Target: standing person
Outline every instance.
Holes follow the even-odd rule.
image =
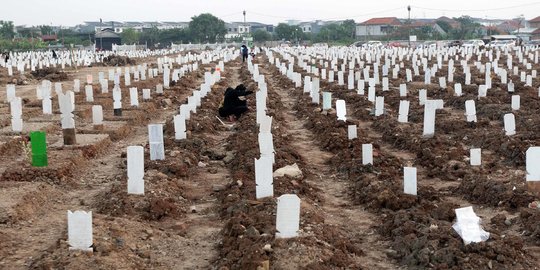
[[[4,60],[6,64],[7,64],[7,63],[9,59],[9,52],[6,51],[4,54]]]
[[[246,61],[248,57],[249,51],[246,45],[242,45],[241,48],[242,59],[244,63]]]
[[[230,87],[227,88],[224,94],[224,98],[222,103],[219,109],[219,115],[222,117],[228,117],[230,121],[234,121],[240,118],[241,115],[247,111],[248,111],[247,102],[244,98],[244,100],[240,99],[240,97],[244,97],[248,95],[253,93],[253,91],[248,91],[244,85],[240,84],[234,89]]]
[[[55,51],[56,50],[52,50],[52,57],[55,59],[57,59],[57,55]]]

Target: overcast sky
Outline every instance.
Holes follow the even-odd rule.
[[[247,20],[275,24],[291,19],[304,21],[317,19],[328,20],[353,19],[357,22],[361,22],[373,17],[393,16],[403,18],[408,16],[406,6],[412,5],[411,18],[434,18],[442,16],[455,17],[466,15],[483,18],[512,18],[523,14],[527,20],[540,16],[540,1],[526,0],[447,0],[443,1],[427,0],[375,0],[371,1],[353,0],[249,0],[245,1],[233,0],[68,0],[2,0],[2,15],[0,19],[14,21],[15,25],[54,25],[73,26],[86,21],[97,21],[101,18],[105,21],[113,20],[120,21],[189,21],[192,16],[202,13],[212,13],[227,22],[232,21],[243,21],[242,10],[247,10]]]

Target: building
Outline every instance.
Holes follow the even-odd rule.
[[[540,16],[537,17],[533,19],[528,21],[529,25],[530,28],[534,28],[536,29],[540,28]]]
[[[268,31],[266,32],[273,33],[274,31],[274,26],[272,25],[259,23],[257,22],[233,22],[229,23],[226,23],[227,34],[225,36],[226,39],[230,39],[240,37],[245,34],[252,33],[258,30]]]
[[[51,34],[53,35],[42,35],[41,37],[42,41],[47,42],[53,42],[58,40],[58,38],[56,34]]]
[[[401,21],[395,17],[386,17],[382,18],[373,18],[357,25],[356,28],[356,37],[382,37],[390,35],[396,29],[402,25]]]
[[[110,28],[106,28],[95,34],[94,42],[95,44],[96,49],[101,50],[112,50],[113,44],[117,45],[121,44],[121,36],[112,29]]]
[[[531,33],[531,40],[540,40],[540,28],[537,29]]]
[[[109,21],[107,22],[85,22],[81,25],[77,25],[73,30],[81,33],[97,33],[105,29],[111,29],[115,33],[122,33],[126,29],[133,29],[138,32],[142,32],[146,29],[156,28],[160,30],[177,29],[183,29],[189,26],[189,22],[147,22],[129,21],[127,22]]]

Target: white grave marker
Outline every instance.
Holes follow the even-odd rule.
[[[372,144],[362,144],[362,161],[363,165],[367,165],[369,164],[373,165],[373,155]]]
[[[408,117],[410,105],[410,102],[406,100],[401,100],[400,103],[399,111],[398,122],[403,123],[407,123],[408,121]]]
[[[186,121],[185,116],[180,114],[181,115],[175,115],[174,118],[175,138],[177,140],[182,140],[187,138],[186,127]]]
[[[149,140],[150,150],[150,159],[153,160],[164,160],[165,158],[165,154],[163,138],[163,125],[161,124],[152,124],[148,125]]]
[[[515,135],[516,133],[515,117],[514,114],[510,113],[504,115],[504,126],[506,135],[509,136]]]
[[[11,120],[12,130],[14,132],[22,132],[23,128],[22,111],[22,98],[20,97],[14,97],[10,103]]]
[[[273,190],[273,173],[272,168],[273,158],[270,156],[262,156],[258,159],[259,160],[255,159],[255,169],[256,191],[256,198],[259,199],[267,197],[273,197],[274,193]]]
[[[68,220],[68,241],[70,250],[78,250],[90,252],[93,251],[92,247],[93,243],[92,220],[92,212],[77,211],[73,212],[68,210],[67,214]]]
[[[467,122],[477,122],[476,109],[474,100],[468,100],[465,102],[466,114],[465,112]]]
[[[526,177],[526,181],[530,181],[539,182],[540,180],[540,147],[529,147],[527,151],[526,152],[526,171],[527,173]]]
[[[423,135],[426,136],[433,136],[435,132],[435,122],[436,110],[438,109],[442,109],[443,107],[443,100],[427,100],[424,107],[424,124]]]
[[[293,194],[288,194],[280,196],[277,200],[276,229],[276,238],[288,238],[297,237],[299,229],[300,221],[300,204],[301,202],[298,196]]]
[[[336,103],[336,109],[338,121],[346,121],[346,107],[345,100],[337,100]]]
[[[417,169],[414,167],[404,167],[404,193],[407,194],[416,196],[417,194]]]
[[[128,184],[127,182],[128,189],[127,193],[129,194],[144,195],[144,148],[141,146],[129,146],[127,149],[127,166]]]
[[[481,149],[479,148],[472,148],[474,149],[470,149],[470,165],[473,166],[480,166],[481,164]]]
[[[100,105],[94,105],[92,106],[93,124],[94,126],[98,126],[103,124],[103,113],[102,106]]]
[[[134,87],[133,88],[129,88],[130,92],[130,105],[133,106],[137,107],[139,106],[138,95],[138,89]]]
[[[520,96],[518,95],[512,95],[511,103],[511,107],[513,111],[518,111],[520,108]]]
[[[348,125],[348,138],[349,140],[356,139],[357,137],[357,126],[355,125]]]

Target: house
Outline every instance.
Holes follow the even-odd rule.
[[[258,30],[263,30],[273,34],[274,30],[274,26],[272,25],[259,23],[257,22],[232,22],[230,23],[226,23],[227,34],[225,36],[226,39],[229,39],[236,38],[249,33],[252,33]]]
[[[344,22],[342,21],[329,21],[315,20],[317,21],[303,22],[299,23],[298,25],[302,31],[302,32],[307,33],[309,33],[318,34],[323,27],[327,25],[334,24],[341,24]]]
[[[445,30],[440,27],[440,25],[436,23],[436,20],[430,19],[417,19],[419,20],[415,20],[411,21],[411,26],[410,24],[411,29],[419,30],[425,27],[429,27],[432,31],[433,33],[437,33],[441,35],[443,35],[447,34]],[[407,22],[407,20],[404,20],[403,25],[403,27],[408,27]]]
[[[111,28],[106,28],[102,30],[95,34],[94,40],[96,49],[103,50],[112,50],[113,44],[117,45],[121,44],[121,36],[117,33]]]
[[[540,28],[540,16],[537,17],[533,19],[528,21],[529,22],[529,26],[530,28],[534,28],[536,29]]]
[[[531,33],[531,40],[540,40],[540,28],[537,29]]]
[[[512,33],[520,38],[525,41],[533,40],[534,39],[533,34],[534,36],[534,32],[539,28],[524,27],[518,29]]]
[[[97,33],[105,29],[111,29],[115,33],[122,33],[126,29],[133,29],[138,32],[142,32],[146,29],[150,29],[155,27],[160,30],[175,29],[183,29],[188,27],[190,23],[184,22],[141,22],[137,21],[119,22],[118,21],[98,22],[87,21],[82,25],[78,25],[72,30],[82,33]]]
[[[373,18],[357,25],[356,28],[356,37],[381,37],[390,35],[394,30],[402,25],[401,21],[395,17],[385,17],[381,18]]]
[[[508,20],[504,22],[496,26],[496,27],[504,33],[512,33],[516,31],[520,28],[520,24],[519,21],[515,20]]]
[[[250,32],[250,28],[248,24],[247,23],[239,22],[232,22],[230,23],[226,23],[227,34],[225,36],[226,39],[229,39],[239,37],[246,34]]]
[[[52,34],[54,35],[42,35],[41,38],[43,42],[53,42],[58,40],[56,39],[58,39],[56,34]]]
[[[440,21],[445,22],[449,24],[451,28],[455,29],[460,27],[460,23],[457,21],[453,19],[449,18],[445,16],[441,16],[443,17],[440,17],[435,20],[436,22]]]

